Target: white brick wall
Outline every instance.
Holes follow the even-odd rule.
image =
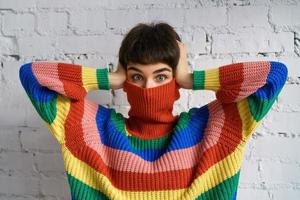
[[[238,199],[282,200],[281,199],[295,200],[300,198],[300,127],[299,123],[300,111],[300,0],[236,0],[220,1],[172,0],[85,0],[0,0],[0,165],[0,200],[54,199],[69,200],[70,196],[59,146],[38,116],[22,88],[18,79],[18,69],[22,63],[39,60],[53,60],[99,67],[115,67],[117,63],[117,56],[121,41],[125,33],[137,23],[158,20],[166,21],[174,27],[188,47],[190,65],[191,69],[209,68],[235,62],[253,60],[271,60],[284,62],[289,68],[289,78],[280,96],[262,124],[257,130],[247,145],[240,180]],[[181,89],[181,99],[175,103],[175,113],[179,113],[191,107],[204,105],[215,98],[215,94],[210,91],[192,91]],[[126,97],[120,89],[116,91],[98,91],[91,93],[88,97],[102,104],[110,105],[127,116],[128,106]]]

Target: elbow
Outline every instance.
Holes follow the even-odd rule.
[[[271,69],[268,78],[270,80],[274,80],[271,82],[277,83],[281,88],[284,85],[287,79],[288,75],[288,70],[287,66],[283,63],[281,62],[271,61]]]
[[[35,78],[32,72],[31,63],[26,63],[22,65],[21,66],[19,70],[19,79],[22,85],[26,91],[29,91],[30,87],[30,85],[34,83],[35,82],[36,82]]]
[[[19,78],[20,80],[24,79],[24,76],[25,78],[27,73],[28,75],[28,73],[31,69],[31,63],[26,63],[22,65],[21,66],[19,70]]]

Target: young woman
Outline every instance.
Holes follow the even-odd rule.
[[[141,24],[137,25],[127,33],[120,47],[118,69],[114,72],[108,72],[106,68],[96,68],[58,62],[34,62],[24,64],[20,69],[20,80],[26,92],[38,113],[61,146],[66,173],[70,187],[72,199],[116,199],[120,200],[131,199],[226,199],[231,200],[236,199],[240,172],[245,145],[270,109],[285,83],[287,76],[287,68],[283,63],[272,61],[256,61],[235,63],[205,70],[194,70],[189,73],[185,46],[171,26],[165,23]],[[84,98],[89,91],[94,90],[122,89],[126,93],[130,108],[127,118],[113,109],[104,107]],[[172,115],[173,103],[180,98],[179,88],[198,90],[211,90],[216,92],[216,99],[203,107],[194,107],[176,116]]]

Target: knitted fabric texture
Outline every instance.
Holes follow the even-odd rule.
[[[133,84],[125,80],[123,89],[127,94],[127,98],[130,105],[130,109],[128,113],[129,118],[125,118],[125,125],[127,130],[130,134],[140,138],[147,139],[152,139],[164,136],[166,134],[170,133],[175,126],[177,122],[179,116],[173,116],[172,112],[174,102],[179,99],[180,95],[179,91],[179,87],[176,82],[174,77],[170,82],[156,87],[148,88],[143,88]]]
[[[287,68],[283,63],[272,61],[261,61],[245,62],[230,64],[204,70],[193,70],[193,90],[210,90],[215,91],[216,99],[206,105],[192,108],[185,112],[181,112],[172,130],[168,133],[162,133],[154,138],[142,138],[142,133],[133,136],[126,128],[125,117],[114,109],[99,105],[85,98],[88,91],[95,90],[110,90],[107,68],[94,68],[81,65],[53,62],[43,62],[39,61],[22,65],[19,72],[21,82],[30,100],[47,127],[60,145],[72,200],[111,199],[119,200],[164,199],[180,200],[185,199],[213,200],[217,199],[230,200],[236,199],[240,172],[246,143],[271,108],[284,85],[287,77]],[[162,101],[167,100],[169,96],[165,96]]]

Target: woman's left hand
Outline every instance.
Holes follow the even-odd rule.
[[[180,56],[178,64],[176,68],[175,75],[175,77],[176,81],[181,88],[190,89],[192,89],[193,85],[193,74],[189,72],[189,69],[187,59],[187,49],[185,44],[177,40],[176,40],[179,46],[180,52]]]

